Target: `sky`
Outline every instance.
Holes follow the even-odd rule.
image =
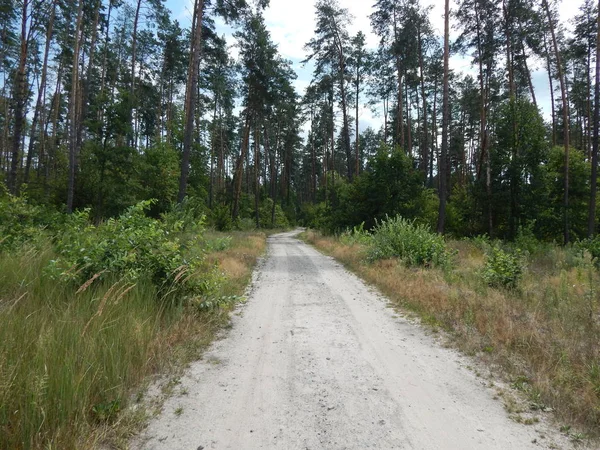
[[[265,19],[273,41],[278,45],[279,52],[283,57],[292,61],[298,77],[294,84],[300,96],[309,84],[312,76],[312,66],[304,66],[300,63],[307,56],[303,46],[312,38],[315,29],[314,8],[316,0],[270,0],[270,5],[265,12]],[[350,30],[351,36],[361,30],[367,37],[367,46],[372,49],[376,48],[378,43],[377,37],[372,33],[369,18],[374,0],[338,0],[342,7],[348,9],[353,18]],[[546,119],[550,119],[550,95],[546,71],[540,62],[530,61],[534,86],[539,105]],[[193,0],[167,0],[167,4],[173,13],[173,17],[185,25],[189,24],[193,7]],[[444,19],[443,14],[443,0],[421,0],[422,5],[432,7],[430,19],[437,35],[443,36]],[[566,24],[577,12],[584,0],[564,0],[558,5],[561,23]],[[360,111],[361,131],[370,126],[378,130],[382,120],[377,113],[363,106]],[[471,72],[476,77],[476,72],[471,65],[471,58],[467,56],[455,55],[450,60],[451,69],[463,73]],[[226,36],[235,55],[234,41],[232,34],[233,30],[222,23],[217,21],[217,30]],[[458,30],[451,29],[451,39],[458,36]],[[456,8],[455,1],[451,0],[451,10]],[[451,23],[451,28],[455,25]]]

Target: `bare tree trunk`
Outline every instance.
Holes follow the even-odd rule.
[[[28,18],[29,0],[23,0],[22,6],[21,29],[19,65],[17,71],[15,82],[15,111],[14,128],[12,144],[12,151],[10,169],[8,181],[8,189],[13,195],[17,195],[18,191],[17,174],[18,166],[20,158],[20,147],[22,138],[23,126],[25,121],[24,112],[26,100],[26,91],[27,87],[26,72],[26,66],[28,51],[28,33],[27,26]]]
[[[449,122],[450,118],[449,101],[449,0],[445,0],[445,9],[444,66],[443,97],[443,102],[442,145],[440,162],[439,167],[439,197],[440,201],[437,228],[438,233],[443,233],[445,228],[446,203],[447,199],[447,169],[448,133]]]
[[[405,149],[408,155],[412,157],[412,127],[411,112],[410,97],[408,89],[408,84],[409,83],[405,82],[405,90],[406,106],[407,118],[406,122],[407,126],[407,148]],[[405,72],[405,79],[407,78]]]
[[[72,214],[75,188],[76,166],[76,160],[79,149],[77,145],[78,140],[77,137],[79,118],[78,112],[79,76],[80,37],[82,25],[83,9],[83,0],[79,0],[76,26],[75,30],[73,59],[71,79],[71,93],[69,101],[70,130],[69,139],[69,170],[67,200],[67,212]]]
[[[199,70],[200,54],[202,42],[202,28],[204,0],[195,0],[194,25],[192,39],[193,43],[191,52],[186,91],[185,122],[182,159],[181,166],[181,173],[179,186],[178,201],[180,204],[186,196],[192,142],[197,95],[197,90],[199,74]]]
[[[359,143],[360,141],[359,124],[359,113],[360,91],[360,67],[362,62],[360,52],[357,63],[356,78],[356,94],[355,117],[355,176],[358,178],[361,164],[360,157]]]
[[[397,140],[399,135],[399,143],[401,148],[405,150],[405,141],[403,117],[404,116],[403,103],[402,69],[401,58],[396,49],[396,67],[398,82],[397,114],[397,129],[396,138]],[[397,26],[398,20],[396,7],[393,8],[394,34],[395,45],[398,41],[398,31]]]
[[[564,150],[565,151],[564,162],[564,243],[566,244],[570,242],[569,219],[569,106],[567,96],[565,77],[564,77],[561,58],[550,9],[547,0],[543,0],[543,2],[546,12],[550,29],[556,61],[561,89],[562,100],[563,104]]]
[[[233,185],[233,194],[232,217],[235,221],[239,214],[239,203],[241,195],[243,176],[243,167],[249,143],[250,135],[250,118],[248,113],[246,120],[243,142],[242,142],[240,155],[237,162],[234,174]]]
[[[53,27],[55,16],[56,4],[56,0],[54,0],[52,4],[46,35],[46,39],[42,71],[41,77],[34,114],[32,121],[31,130],[28,148],[25,170],[23,182],[28,184],[29,178],[29,174],[34,150],[35,136],[37,125],[43,104],[46,90],[47,69],[49,54],[53,31]],[[39,132],[40,136],[42,136],[43,126],[41,126]],[[42,141],[43,137],[39,140]]]
[[[423,49],[421,31],[419,26],[418,33],[419,61],[420,80],[423,114],[423,136],[421,150],[420,170],[423,174],[425,179],[427,178],[429,157],[428,135],[427,100],[426,94],[425,90],[424,69]]]
[[[260,163],[260,154],[259,141],[260,125],[255,124],[255,128],[254,145],[255,149],[254,158],[255,192],[255,211],[256,229],[260,228]]]
[[[556,146],[557,141],[556,136],[556,114],[555,107],[554,90],[552,73],[551,64],[550,51],[548,47],[546,35],[544,32],[544,44],[546,56],[546,62],[549,82],[550,96],[551,103],[552,125],[552,145]]]
[[[600,0],[598,5],[597,32],[596,59],[595,88],[595,98],[593,128],[592,161],[591,183],[588,222],[588,237],[592,238],[595,234],[596,216],[597,176],[598,178],[598,154],[600,135]]]

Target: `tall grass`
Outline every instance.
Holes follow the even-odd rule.
[[[52,248],[48,245],[37,249],[25,249],[13,255],[0,254],[0,449],[59,448],[87,448],[103,437],[99,430],[109,429],[121,418],[120,411],[127,406],[136,387],[150,374],[165,368],[177,358],[180,362],[191,358],[212,339],[216,330],[228,321],[227,309],[200,310],[162,301],[151,281],[142,278],[134,283],[116,279],[94,280],[76,287],[43,275],[44,269],[54,256]],[[238,250],[233,242],[227,252],[227,258],[241,260],[234,274],[223,268],[223,282],[215,295],[238,295],[245,284],[255,261],[264,248],[264,236],[255,234],[247,248]],[[211,256],[213,264],[222,267],[222,252],[213,252]]]
[[[555,245],[541,245],[527,255],[525,267],[518,285],[508,289],[490,287],[485,275],[486,253],[479,242],[459,241],[449,242],[448,246],[455,254],[453,268],[444,270],[408,267],[398,259],[392,258],[370,263],[362,256],[368,253],[363,243],[346,244],[335,237],[326,237],[314,232],[307,232],[306,239],[320,249],[337,258],[369,282],[377,286],[397,305],[419,313],[425,323],[451,331],[456,346],[501,368],[510,380],[519,380],[518,386],[528,394],[533,408],[552,408],[563,422],[584,426],[593,436],[600,428],[600,275],[589,256],[571,248],[562,248]]]

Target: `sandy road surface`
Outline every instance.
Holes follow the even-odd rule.
[[[257,273],[249,300],[234,317],[233,326],[224,339],[217,341],[203,359],[192,366],[182,381],[185,394],[173,397],[166,402],[162,414],[152,421],[143,436],[134,444],[134,448],[183,450],[216,449],[490,449],[508,450],[548,448],[550,438],[540,438],[534,427],[517,424],[509,419],[500,402],[493,399],[493,393],[469,370],[456,352],[441,347],[418,326],[396,316],[383,299],[334,261],[294,238],[291,232],[270,237],[268,256]]]

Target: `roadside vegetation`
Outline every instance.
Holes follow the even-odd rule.
[[[141,407],[136,415],[130,407],[135,401],[152,374],[172,373],[199,355],[201,351],[228,322],[228,313],[243,293],[257,259],[265,250],[265,233],[251,231],[226,234],[205,230],[203,213],[185,204],[155,220],[146,215],[153,202],[143,202],[128,209],[118,217],[92,226],[87,210],[67,217],[30,205],[24,199],[5,196],[0,201],[0,449],[40,448],[93,448],[104,442],[117,443],[144,422],[145,414]]]
[[[554,410],[561,421],[569,425],[583,426],[593,436],[600,425],[600,299],[598,291],[600,284],[596,251],[598,239],[564,247],[539,241],[530,234],[522,231],[514,242],[508,243],[483,237],[446,240],[421,226],[398,217],[386,219],[368,233],[360,227],[337,235],[325,235],[312,229],[303,234],[306,240],[324,252],[333,256],[370,283],[376,286],[398,306],[416,313],[435,330],[442,329],[448,331],[455,345],[468,354],[477,355],[500,371],[515,387],[526,392],[533,410]]]

